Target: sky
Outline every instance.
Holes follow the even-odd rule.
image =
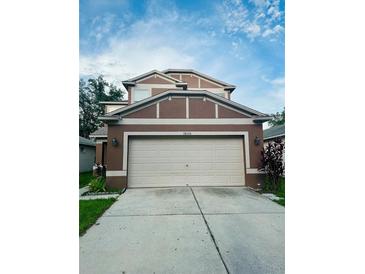
[[[80,0],[80,78],[88,78],[103,75],[105,79],[122,88],[122,81],[154,69],[161,70],[169,68],[194,69],[236,86],[236,90],[232,94],[232,100],[265,113],[275,113],[284,109],[284,94],[285,64],[284,59],[285,9],[283,0],[172,0]]]

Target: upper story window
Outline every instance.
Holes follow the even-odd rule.
[[[133,102],[136,102],[144,99],[151,96],[150,91],[151,90],[147,89],[135,88],[133,91],[132,95],[133,97]]]

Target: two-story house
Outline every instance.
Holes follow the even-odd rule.
[[[107,126],[89,135],[97,140],[96,161],[106,166],[106,178],[107,186],[115,188],[138,187],[193,186],[247,186],[258,190],[262,184],[262,174],[258,169],[261,162],[261,153],[263,146],[263,134],[262,123],[271,119],[268,115],[235,102],[230,99],[235,86],[193,70],[179,69],[170,69],[163,71],[154,70],[122,82],[128,93],[128,101],[116,102],[102,102],[105,106],[105,116],[99,117]]]

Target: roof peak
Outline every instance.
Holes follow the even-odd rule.
[[[173,72],[180,73],[192,73],[207,79],[222,85],[227,87],[231,87],[232,88],[232,92],[236,87],[236,86],[225,82],[217,79],[208,75],[193,69],[168,69],[161,71],[161,72],[165,74],[170,73],[175,73]]]

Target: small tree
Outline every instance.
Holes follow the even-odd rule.
[[[278,112],[275,114],[270,115],[273,116],[273,119],[268,122],[270,126],[276,126],[285,124],[285,107],[282,112]]]
[[[279,185],[279,178],[284,175],[285,168],[284,163],[284,150],[285,146],[283,142],[279,139],[269,142],[262,152],[262,166],[260,170],[265,172],[268,177],[269,182],[265,181],[271,185],[266,186],[272,191],[277,192]]]
[[[103,115],[104,111],[104,107],[98,103],[101,101],[119,101],[123,99],[125,92],[121,89],[112,84],[107,82],[101,75],[96,78],[89,78],[86,83],[83,79],[79,79],[79,136],[82,136],[88,138],[90,133],[94,131],[103,124],[102,123],[97,117]]]

